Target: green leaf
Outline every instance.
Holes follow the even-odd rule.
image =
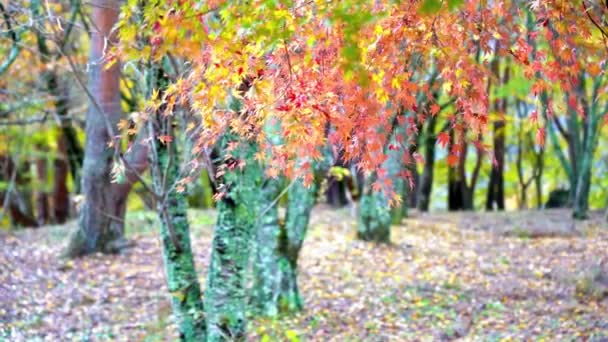
[[[421,6],[420,8],[420,12],[424,14],[431,14],[435,13],[439,11],[443,3],[439,0],[425,0]]]
[[[458,7],[464,3],[464,0],[448,0],[448,6],[449,10],[453,10]]]
[[[285,335],[288,339],[291,342],[298,342],[300,341],[298,337],[296,332],[292,330],[287,330],[285,333]]]

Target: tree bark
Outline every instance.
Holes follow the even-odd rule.
[[[383,191],[373,191],[372,184],[378,177],[374,174],[367,179],[365,189],[361,198],[359,208],[357,237],[362,240],[380,243],[390,243],[390,231],[391,223],[401,221],[403,214],[400,207],[396,210],[391,210],[387,196]],[[387,147],[387,158],[382,167],[387,171],[387,177],[392,180],[395,191],[399,194],[403,193],[404,180],[400,178],[400,173],[403,168],[403,152],[401,148],[391,149]],[[397,127],[391,135],[390,141],[394,144],[397,135],[405,133]],[[407,198],[402,199],[407,202]]]
[[[161,223],[160,234],[163,250],[163,256],[167,285],[170,294],[173,311],[176,318],[181,341],[205,341],[206,329],[202,297],[192,251],[189,224],[187,214],[187,200],[185,192],[179,192],[174,185],[179,179],[180,165],[179,154],[176,147],[176,142],[165,144],[156,141],[152,143],[154,147],[150,154],[151,163],[156,170],[153,175],[156,192],[166,196],[166,200],[157,202],[157,209]],[[163,120],[159,119],[157,123],[163,121],[165,132],[170,132],[170,123],[168,119]],[[160,116],[164,114],[156,114]]]
[[[97,30],[92,33],[90,54],[91,68],[89,91],[93,96],[87,113],[86,124],[86,137],[85,156],[82,171],[82,191],[84,198],[80,211],[78,229],[72,238],[66,252],[66,256],[75,257],[95,252],[113,253],[118,251],[116,242],[121,241],[124,233],[121,229],[124,218],[115,216],[112,209],[117,201],[112,191],[108,191],[111,186],[111,170],[113,151],[107,146],[113,138],[108,131],[109,127],[114,128],[121,116],[119,84],[120,78],[120,71],[118,63],[108,68],[101,62],[105,56],[106,38],[115,41],[115,36],[111,31],[118,18],[120,4],[117,0],[111,1],[99,1],[92,2],[92,20]]]
[[[448,173],[448,210],[452,211],[461,210],[474,210],[474,194],[482,162],[482,151],[477,148],[477,159],[470,181],[467,179],[466,166],[466,162],[468,151],[468,144],[464,143],[459,158],[458,165],[454,168],[450,167]],[[453,134],[451,131],[450,136],[453,142]]]
[[[64,223],[68,220],[70,213],[70,203],[68,186],[67,181],[68,181],[69,165],[67,161],[67,153],[65,144],[65,140],[63,136],[58,136],[58,156],[54,159],[53,199],[53,221],[60,224]]]
[[[232,132],[227,132],[223,138],[222,151],[229,142],[239,144],[235,151],[231,152],[231,158],[225,161],[226,170],[222,176],[223,184],[221,199],[217,204],[218,216],[213,238],[211,259],[205,296],[205,303],[207,323],[208,341],[239,340],[244,340],[247,326],[246,317],[247,294],[245,280],[251,249],[251,240],[254,235],[258,213],[262,171],[254,157],[256,150],[255,144],[241,139]],[[240,161],[245,163],[242,168],[237,166]]]
[[[490,180],[488,186],[486,205],[486,210],[490,211],[494,209],[505,210],[504,185],[504,171],[505,149],[505,136],[506,122],[504,118],[507,107],[507,98],[495,99],[494,106],[495,114],[501,117],[493,122],[493,134],[494,156],[495,163],[491,169]],[[507,67],[502,78],[500,77],[499,62],[497,58],[493,63],[493,69],[496,79],[503,84],[509,83],[509,67]]]
[[[38,184],[35,194],[36,219],[39,225],[43,225],[49,222],[50,217],[49,198],[47,188],[48,190],[47,162],[47,158],[42,156],[36,159],[35,164],[36,176]],[[38,149],[38,153],[44,153],[43,149]]]
[[[437,116],[431,116],[428,121],[424,143],[425,143],[425,152],[424,156],[425,162],[423,166],[423,172],[419,183],[418,208],[421,212],[429,212],[434,176],[435,150],[436,141],[435,130],[437,120]]]

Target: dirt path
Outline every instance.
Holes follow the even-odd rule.
[[[562,211],[497,214],[447,214],[415,215],[393,230],[392,246],[375,246],[354,240],[354,222],[347,210],[331,211],[321,208],[315,212],[312,227],[304,246],[301,262],[300,282],[306,308],[302,314],[277,321],[258,320],[251,323],[251,341],[267,336],[269,341],[295,339],[318,341],[348,341],[473,340],[530,339],[607,341],[608,334],[608,293],[600,293],[595,296],[580,296],[581,289],[596,288],[591,277],[601,259],[608,263],[608,227],[597,217],[573,231],[567,212]],[[138,232],[132,236],[138,244],[123,254],[115,256],[96,256],[65,263],[57,258],[71,226],[60,226],[0,235],[0,340],[20,341],[35,338],[51,341],[78,340],[106,341],[173,340],[175,333],[170,316],[170,307],[165,290],[158,240],[152,232]],[[204,285],[211,235],[212,213],[193,214],[194,248],[201,281]],[[145,215],[132,217],[128,222],[132,230],[154,230],[154,221]]]

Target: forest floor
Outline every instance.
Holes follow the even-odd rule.
[[[323,207],[316,209],[300,260],[300,286],[305,302],[305,312],[277,320],[258,319],[250,321],[250,341],[346,341],[507,340],[537,340],[558,341],[579,340],[608,341],[608,272],[608,244],[608,228],[597,212],[591,220],[573,227],[568,212],[563,210],[498,213],[454,213],[414,214],[392,230],[392,245],[379,246],[355,240],[355,221],[348,210],[330,210]],[[71,261],[60,260],[59,256],[66,238],[74,224],[0,233],[0,340],[159,341],[172,340],[176,337],[165,286],[154,214],[141,212],[128,215],[128,237],[137,243],[122,254],[111,256],[98,255]],[[214,213],[210,211],[193,211],[191,215],[196,262],[203,285],[209,258]]]

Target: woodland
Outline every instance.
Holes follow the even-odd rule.
[[[608,146],[608,1],[598,0],[208,0],[0,0],[0,341],[608,341],[608,152],[602,148]]]

